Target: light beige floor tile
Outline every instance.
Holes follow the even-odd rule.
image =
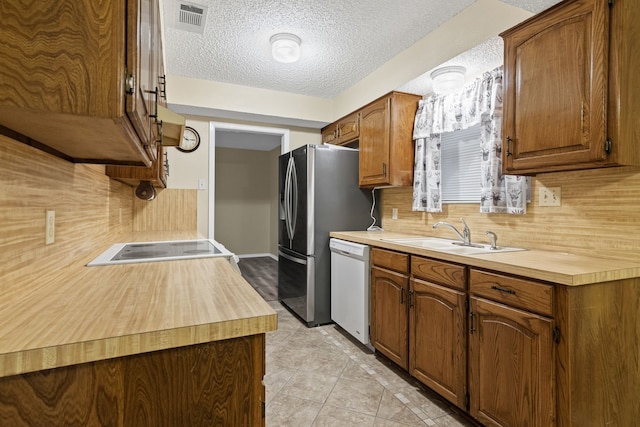
[[[309,357],[312,351],[313,350],[305,346],[293,346],[285,345],[283,346],[276,346],[276,348],[266,353],[266,361],[267,365],[273,363],[281,366],[298,367],[302,365]]]
[[[329,405],[324,405],[312,426],[323,427],[357,427],[372,426],[374,425],[375,417],[368,415]]]
[[[435,426],[440,427],[471,427],[477,425],[459,415],[455,414],[450,414],[439,418],[435,419],[434,418]]]
[[[399,423],[389,420],[384,419],[382,418],[376,417],[374,424],[374,427],[410,427],[410,425]],[[420,426],[427,426],[427,424],[421,423]]]
[[[359,412],[374,416],[377,412],[384,388],[373,379],[359,380],[355,380],[344,378],[340,378],[328,398],[326,404]]]
[[[298,370],[281,389],[280,392],[291,396],[295,396],[303,399],[312,400],[317,402],[324,403],[338,380],[338,376],[329,376],[317,373]]]
[[[389,391],[385,390],[383,394],[376,417],[412,426],[425,426],[424,422],[412,411]]]
[[[333,376],[337,377],[341,375],[345,367],[350,361],[349,357],[341,351],[332,349],[317,348],[315,351],[312,351],[309,358],[298,368],[305,371],[321,373],[325,375]]]
[[[287,426],[296,427],[311,426],[313,422],[322,408],[322,403],[310,401],[280,393],[272,399],[266,408],[265,417],[265,421],[266,427],[283,427]]]
[[[451,404],[430,395],[414,386],[408,386],[398,390],[399,393],[408,401],[406,405],[415,412],[415,408],[419,409],[427,417],[434,420],[448,414],[450,411]]]
[[[272,363],[267,365],[266,374],[263,380],[266,390],[266,403],[268,404],[272,399],[292,377],[298,370],[276,365]]]
[[[268,302],[278,313],[278,330],[267,334],[266,351],[267,357],[265,378],[267,406],[267,426],[309,426],[315,420],[315,425],[340,426],[374,425],[380,427],[412,426],[469,427],[476,425],[455,414],[451,404],[433,394],[426,392],[404,372],[357,341],[346,336],[344,331],[337,325],[325,325],[309,329],[277,302]]]

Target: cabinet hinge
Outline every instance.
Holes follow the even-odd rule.
[[[466,410],[469,410],[470,408],[470,397],[469,393],[466,393],[464,399],[464,405]]]
[[[604,147],[605,153],[609,154],[611,153],[612,145],[612,141],[609,139],[607,139],[604,144]]]
[[[556,325],[553,329],[553,340],[556,344],[560,342],[561,336],[561,332],[559,327],[557,326]]]
[[[135,75],[127,73],[125,79],[125,93],[128,94],[133,94],[135,91],[135,85],[136,83],[135,79]]]
[[[264,419],[266,415],[266,406],[265,401],[261,401],[261,406],[262,418]]]
[[[469,301],[469,297],[466,297],[465,300],[465,311],[469,312],[469,305],[470,305]]]

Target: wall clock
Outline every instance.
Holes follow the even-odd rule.
[[[175,147],[181,152],[188,153],[195,151],[199,147],[200,143],[200,136],[194,128],[186,126],[184,130],[182,140],[180,146]]]

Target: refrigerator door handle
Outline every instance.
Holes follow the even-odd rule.
[[[293,159],[289,157],[285,178],[284,202],[285,216],[285,224],[288,238],[291,240],[293,238],[292,234],[291,221],[291,193],[291,178]]]
[[[279,250],[278,252],[279,256],[280,256],[288,260],[299,264],[306,265],[307,263],[308,262],[304,259],[300,259],[286,254]]]
[[[290,238],[293,239],[295,234],[297,220],[298,200],[298,186],[297,184],[298,180],[297,171],[294,160],[295,159],[291,158],[292,173],[291,174],[291,187],[292,199],[291,222],[291,231]]]

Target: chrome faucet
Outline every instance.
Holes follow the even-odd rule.
[[[435,229],[442,225],[451,228],[461,240],[464,246],[472,246],[471,241],[471,233],[469,228],[465,220],[462,217],[461,220],[464,225],[463,233],[460,233],[456,228],[456,227],[449,223],[444,221],[440,221],[434,224],[432,229]]]

